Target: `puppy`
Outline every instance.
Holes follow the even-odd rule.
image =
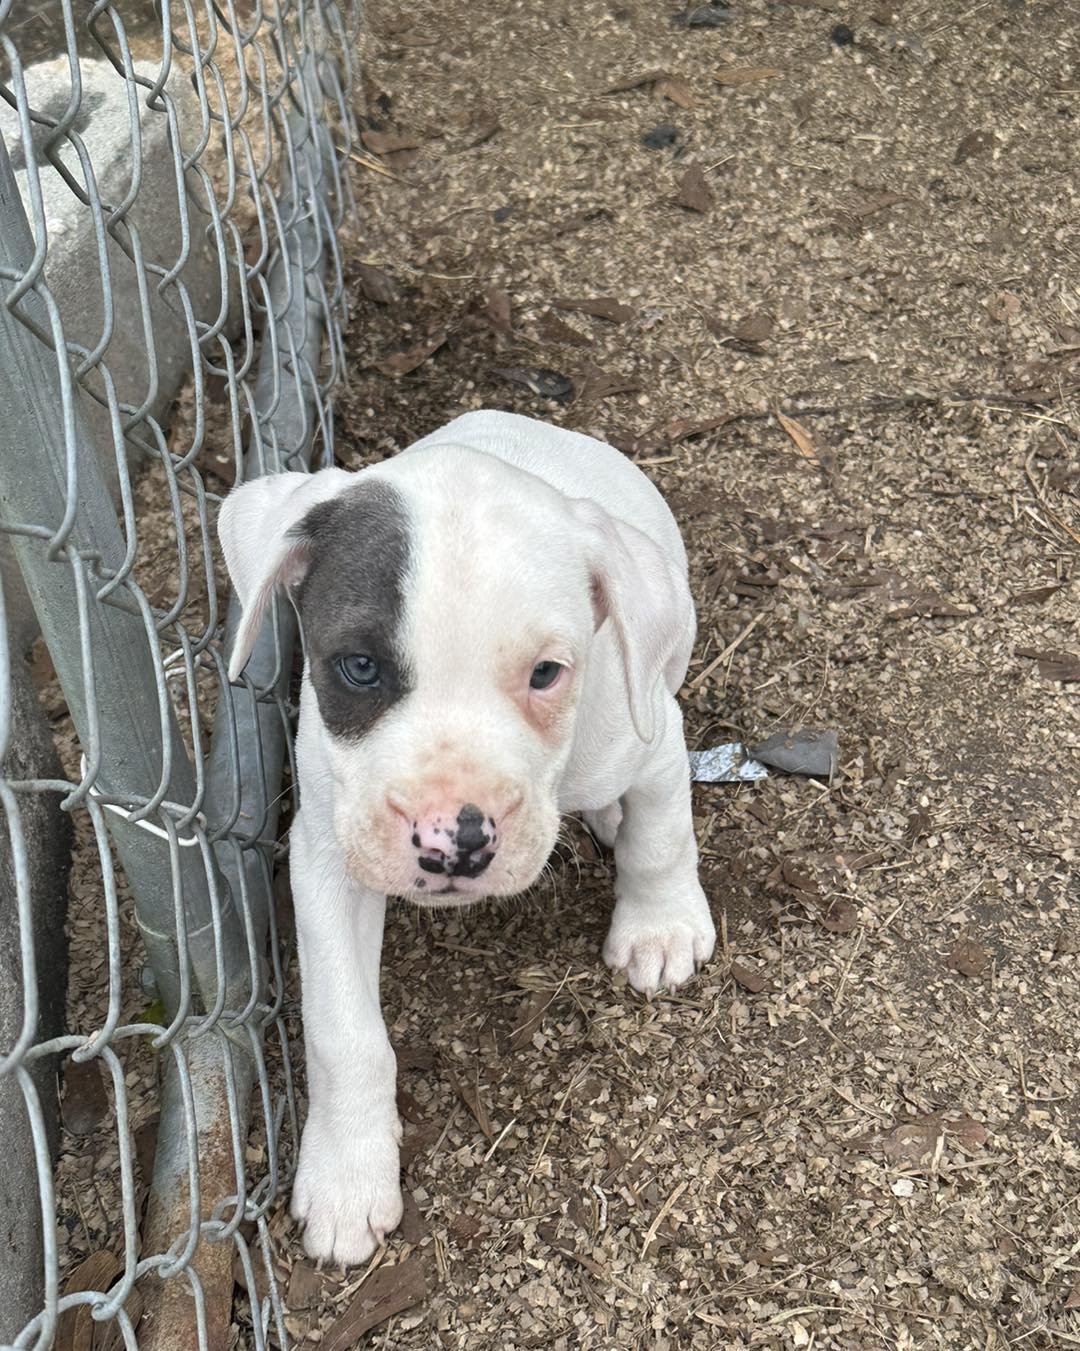
[[[696,635],[685,550],[672,513],[647,477],[615,449],[592,438],[504,412],[469,413],[387,461],[353,474],[336,468],[258,478],[233,490],[220,510],[219,536],[243,613],[230,661],[230,680],[240,676],[276,587],[286,592],[299,615],[305,658],[296,752],[301,808],[291,829],[291,870],[301,970],[309,1107],[291,1203],[311,1256],[348,1264],[364,1261],[402,1217],[394,1055],[380,1014],[379,965],[387,893],[433,908],[519,893],[535,882],[555,843],[560,814],[579,813],[616,858],[615,905],[602,956],[644,995],[683,984],[713,953],[715,930],[698,876],[688,763],[677,694]]]

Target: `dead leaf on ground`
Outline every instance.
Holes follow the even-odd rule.
[[[714,197],[706,179],[703,168],[698,164],[691,164],[679,180],[677,199],[679,205],[700,214],[706,214],[714,204]]]
[[[382,269],[369,264],[359,263],[356,267],[356,273],[362,294],[369,300],[380,305],[389,305],[399,300],[400,292],[394,280]]]
[[[654,84],[662,80],[670,78],[668,72],[661,68],[653,68],[621,79],[601,91],[604,94],[612,94],[631,91],[635,89]]]
[[[858,912],[855,906],[849,901],[843,898],[836,898],[821,912],[820,921],[823,927],[831,933],[841,934],[850,932],[858,927]]]
[[[962,936],[956,940],[946,962],[949,968],[967,977],[978,977],[983,973],[989,961],[989,956],[985,949],[973,938]]]
[[[733,960],[730,966],[730,973],[733,979],[744,989],[755,994],[759,993],[766,987],[766,979],[761,973],[738,962]]]
[[[90,1135],[109,1111],[109,1097],[103,1076],[104,1067],[100,1060],[93,1059],[80,1063],[69,1061],[65,1068],[62,1107],[62,1115],[65,1128],[75,1135],[82,1136]]]
[[[1016,656],[1036,661],[1041,676],[1049,681],[1068,682],[1080,681],[1080,655],[1055,649],[1039,650],[1027,648],[1016,649]]]
[[[508,337],[512,335],[511,314],[511,303],[509,295],[503,290],[493,287],[488,289],[485,298],[484,314],[492,328],[497,332]]]
[[[994,137],[992,132],[985,130],[975,130],[966,134],[958,143],[954,157],[954,164],[960,166],[973,157],[984,153],[992,148],[994,144]]]
[[[928,591],[915,597],[907,604],[887,612],[885,618],[890,621],[919,617],[924,618],[953,618],[970,617],[979,613],[975,607],[958,605],[941,597],[935,593]]]
[[[490,112],[482,112],[476,118],[471,127],[472,134],[465,148],[470,150],[479,147],[489,141],[501,130],[501,126],[496,116]]]
[[[579,313],[602,319],[612,323],[621,324],[635,317],[635,312],[633,308],[611,297],[597,297],[578,299],[557,299],[553,301],[555,308],[566,312]]]
[[[560,344],[582,346],[592,345],[594,339],[567,324],[552,313],[544,313],[537,322],[537,328],[541,335],[546,341]]]
[[[664,426],[663,432],[667,440],[673,444],[716,430],[731,420],[731,416],[726,414],[712,418],[698,421],[687,419],[675,419]]]
[[[961,1116],[956,1118],[947,1118],[944,1123],[948,1132],[956,1136],[962,1147],[969,1152],[982,1148],[990,1138],[990,1131],[983,1125],[966,1116]]]
[[[296,1260],[293,1265],[290,1274],[285,1301],[287,1309],[292,1312],[319,1307],[322,1302],[324,1290],[327,1280],[327,1273],[307,1260]]]
[[[420,1243],[430,1230],[426,1220],[421,1212],[411,1191],[406,1186],[403,1190],[403,1216],[399,1226],[399,1232],[402,1239],[407,1243],[415,1245]]]
[[[899,203],[909,200],[905,194],[891,191],[883,191],[868,198],[861,203],[848,209],[850,214],[859,219],[864,219]]]
[[[797,729],[786,732],[778,732],[747,751],[749,757],[769,767],[788,773],[807,775],[816,778],[829,778],[835,770],[838,754],[838,735],[836,730]]]
[[[423,1251],[392,1265],[385,1264],[375,1269],[363,1282],[358,1292],[346,1308],[325,1331],[320,1342],[320,1351],[353,1351],[364,1334],[394,1316],[426,1300],[434,1291],[437,1281],[434,1257]]]
[[[422,340],[411,347],[393,354],[376,364],[376,369],[385,375],[394,377],[408,374],[415,370],[446,343],[449,334],[443,331]]]
[[[654,92],[657,96],[666,99],[682,109],[689,110],[697,107],[697,102],[687,82],[679,76],[667,76],[657,82],[654,88]]]
[[[1063,1304],[1063,1308],[1067,1310],[1080,1308],[1080,1279],[1079,1277],[1072,1287]]]
[[[361,140],[365,147],[374,154],[382,156],[420,149],[420,143],[416,138],[406,134],[386,131],[366,130],[361,133]]]
[[[531,1045],[533,1036],[542,1024],[544,1014],[552,1003],[554,996],[550,991],[538,990],[531,993],[521,1006],[515,1026],[509,1040],[510,1048],[516,1051]]]
[[[482,1132],[489,1141],[494,1138],[494,1132],[488,1111],[480,1095],[478,1083],[472,1083],[458,1075],[452,1067],[448,1067],[447,1073],[454,1090],[471,1113]]]
[[[1037,604],[1041,603],[1063,589],[1065,583],[1057,582],[1028,588],[1012,593],[1009,599],[1010,604],[1024,605]]]
[[[782,428],[792,440],[800,454],[813,464],[820,466],[821,462],[818,450],[811,434],[807,428],[795,419],[787,416],[777,411],[776,416],[779,423]]]
[[[63,1285],[62,1294],[67,1295],[92,1291],[107,1292],[122,1270],[122,1265],[113,1253],[102,1250],[93,1253],[71,1271]],[[92,1318],[89,1305],[83,1304],[66,1310],[60,1315],[53,1344],[57,1351],[90,1351],[96,1325]]]
[[[636,379],[609,372],[590,362],[585,367],[576,380],[579,389],[578,402],[595,401],[619,395],[639,392],[641,388],[640,382]]]
[[[779,77],[784,73],[779,69],[770,67],[727,67],[715,73],[713,78],[724,87],[734,88],[769,80]]]
[[[731,335],[737,343],[753,351],[760,351],[762,344],[772,336],[775,330],[774,320],[766,314],[758,312],[745,317],[736,325]]]
[[[569,378],[557,371],[542,367],[512,367],[510,368],[493,368],[492,373],[505,381],[522,386],[541,398],[562,403],[568,402],[574,393],[574,384]]]

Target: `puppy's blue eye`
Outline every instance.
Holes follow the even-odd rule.
[[[534,668],[530,680],[530,688],[537,690],[546,689],[553,685],[563,668],[559,663],[552,661],[539,662]]]
[[[370,688],[379,684],[380,672],[377,662],[372,658],[364,654],[350,654],[338,658],[337,664],[340,674],[348,684],[362,688]]]

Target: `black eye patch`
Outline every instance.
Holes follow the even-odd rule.
[[[310,564],[293,597],[300,619],[311,677],[322,719],[333,734],[346,739],[358,739],[386,711],[412,690],[412,676],[400,642],[404,616],[404,587],[411,556],[410,525],[402,496],[386,483],[361,481],[341,495],[312,509],[296,532],[308,541]]]

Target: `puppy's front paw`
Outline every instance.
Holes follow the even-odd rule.
[[[642,905],[625,897],[617,902],[603,951],[604,961],[613,970],[625,970],[630,984],[640,993],[651,996],[661,989],[674,990],[692,977],[698,968],[711,958],[715,944],[715,929],[705,896],[701,894],[695,898],[663,904]]]
[[[349,1132],[335,1132],[317,1119],[309,1118],[303,1135],[299,1165],[292,1191],[291,1214],[304,1225],[303,1245],[310,1256],[348,1266],[365,1261],[400,1222],[403,1210],[399,1170],[400,1124],[395,1116],[386,1122],[356,1123]]]

